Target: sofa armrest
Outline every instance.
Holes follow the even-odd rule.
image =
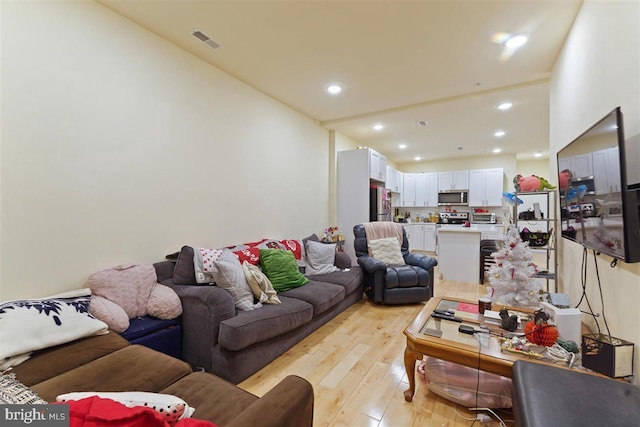
[[[218,338],[220,323],[225,320],[235,316],[236,312],[233,298],[229,292],[216,286],[176,285],[164,282],[167,286],[171,287],[179,296],[183,307],[182,322],[183,356],[186,361],[195,366],[211,369],[211,348],[218,343]]]
[[[343,252],[336,252],[335,255],[334,265],[339,268],[341,269],[350,268],[352,265],[351,258],[347,253]]]
[[[408,253],[410,254],[405,255],[404,259],[406,264],[420,267],[430,272],[437,264],[437,260],[434,258],[426,256],[422,254],[412,253]]]
[[[362,256],[357,258],[358,264],[368,273],[372,274],[378,271],[384,271],[387,269],[387,265],[383,262],[368,256]]]
[[[298,376],[291,375],[286,377],[263,396],[253,403],[224,427],[244,427],[249,426],[272,427],[311,427],[313,423],[313,417],[314,395],[312,386],[308,381]]]

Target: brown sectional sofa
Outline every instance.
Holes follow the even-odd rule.
[[[233,383],[238,383],[262,368],[363,297],[363,275],[359,266],[352,266],[349,256],[344,253],[336,253],[335,265],[343,270],[325,274],[310,276],[307,284],[278,294],[281,304],[265,305],[261,308],[251,311],[237,311],[231,294],[218,286],[196,285],[192,271],[182,271],[175,262],[165,261],[154,264],[159,283],[169,286],[176,291],[182,302],[183,359],[195,367],[200,367]],[[189,260],[193,259],[193,248],[185,246],[177,257]]]
[[[187,363],[140,345],[131,345],[116,333],[111,332],[106,335],[94,336],[36,352],[29,360],[13,368],[16,378],[36,392],[42,398],[50,402],[54,401],[58,395],[70,392],[91,391],[115,392],[122,391],[136,391],[166,393],[179,397],[196,409],[193,417],[211,422],[219,426],[230,427],[248,426],[259,427],[300,427],[312,425],[314,396],[312,386],[304,379],[294,376],[288,376],[263,396],[259,398],[214,375],[203,372],[193,372]]]

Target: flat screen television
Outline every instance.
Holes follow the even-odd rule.
[[[606,255],[631,263],[640,261],[640,220],[639,189],[634,185],[627,185],[627,166],[634,168],[640,167],[635,161],[627,165],[622,113],[619,106],[603,118],[557,153],[562,233],[563,237]]]

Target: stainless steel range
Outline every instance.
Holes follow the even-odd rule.
[[[439,214],[439,219],[438,224],[463,224],[469,220],[469,212],[443,212]]]

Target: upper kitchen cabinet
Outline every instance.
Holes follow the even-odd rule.
[[[469,206],[473,207],[494,206],[502,206],[503,180],[504,172],[503,168],[493,168],[491,169],[469,170]]]
[[[438,173],[418,173],[416,179],[416,188],[415,207],[431,207],[438,206]]]
[[[416,184],[418,174],[414,173],[404,173],[403,176],[402,206],[408,207],[412,207],[416,206],[416,192],[417,182]]]
[[[595,193],[598,195],[607,194],[610,192],[620,192],[620,172],[619,147],[612,147],[594,152],[593,153],[593,173],[595,184]]]
[[[573,178],[582,178],[590,176],[593,176],[593,164],[592,153],[586,153],[562,159],[558,164],[560,172],[567,169],[571,171]]]
[[[372,149],[367,149],[369,152],[370,179],[382,182],[386,182],[387,176],[387,160],[385,156]]]
[[[387,166],[386,185],[384,186],[392,192],[398,193],[402,193],[402,189],[403,181],[402,172],[396,170],[389,166]]]
[[[445,172],[441,172],[438,174],[439,180],[438,189],[439,191],[456,190],[469,190],[469,170],[460,170],[462,171]]]

